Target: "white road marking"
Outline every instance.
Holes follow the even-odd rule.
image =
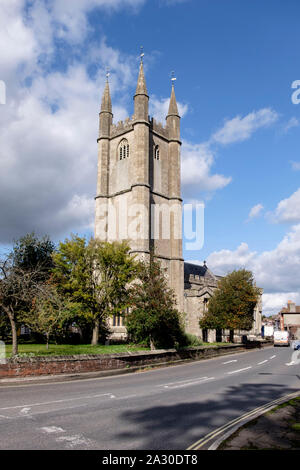
[[[50,433],[57,433],[66,432],[65,430],[59,427],[54,426],[51,426],[47,427],[43,427],[41,428],[42,432],[48,433],[52,434]]]
[[[237,362],[237,360],[229,360],[231,361],[223,362],[223,364],[227,364],[235,362]]]
[[[117,397],[117,399],[121,399],[121,400],[137,397],[137,396],[136,394],[132,394],[130,395]]]
[[[267,360],[265,360],[261,362],[256,365],[259,365],[263,364],[269,361]]]
[[[269,358],[272,359],[276,357],[276,355],[274,355]]]
[[[232,374],[237,373],[242,371],[247,370],[252,368],[252,366],[251,366],[237,370],[226,373],[228,374]]]
[[[59,443],[64,443],[66,448],[71,449],[78,446],[91,447],[92,441],[86,438],[81,434],[75,434],[77,435],[61,436],[56,438],[55,441]],[[66,432],[63,428],[54,426],[48,426],[40,428],[42,432],[49,434],[65,433]]]
[[[182,388],[198,384],[214,379],[215,377],[207,377],[200,380],[200,379],[196,381],[192,382],[188,382],[176,385],[165,385],[164,388],[169,389],[173,389]]]
[[[284,365],[291,366],[295,364],[295,362],[293,361],[289,362],[291,363],[287,363]]]
[[[73,398],[58,400],[47,402],[36,403],[27,405],[21,405],[6,407],[0,408],[0,410],[6,410],[22,408],[23,409],[29,408],[36,406],[40,406],[66,402],[78,400],[83,400],[93,398],[97,398],[102,397],[109,396],[111,399],[116,397],[114,395],[110,393],[105,393],[107,394],[102,394],[89,396],[85,396],[74,398]]]
[[[63,436],[56,439],[57,442],[62,442],[66,443],[66,447],[70,449],[75,447],[78,446],[82,446],[89,447],[91,443],[91,441],[90,440],[85,438],[80,434],[76,435],[68,436]]]
[[[21,409],[20,413],[24,415],[26,415],[30,412],[31,408],[29,407],[25,407]]]
[[[194,382],[195,380],[199,381],[197,380],[207,379],[206,375],[205,377],[195,378],[195,377],[191,379],[187,379],[174,382],[164,384],[160,384],[156,386],[158,387],[171,385],[190,382]]]

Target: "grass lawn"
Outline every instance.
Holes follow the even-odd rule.
[[[61,344],[63,345],[50,344],[48,351],[45,344],[18,344],[18,353],[21,357],[22,355],[35,356],[66,355],[89,354],[104,354],[123,353],[144,350],[148,350],[148,348],[141,346],[128,344],[106,345],[93,346],[89,344],[77,345],[73,345]],[[12,349],[12,347],[9,343],[6,347],[6,357],[10,357]]]
[[[18,356],[48,356],[65,355],[92,354],[106,354],[121,353],[150,350],[151,349],[140,345],[130,344],[118,344],[93,346],[89,344],[78,345],[58,344],[50,344],[48,349],[46,349],[46,344],[36,344],[27,343],[18,345]],[[229,345],[229,343],[200,343],[199,346],[212,347],[216,346]],[[6,344],[6,358],[11,356],[12,347],[11,344]]]

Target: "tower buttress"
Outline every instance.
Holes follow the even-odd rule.
[[[108,207],[109,181],[109,171],[110,149],[110,135],[113,116],[112,111],[112,106],[110,94],[108,78],[109,74],[107,72],[107,79],[102,98],[101,107],[99,115],[99,137],[97,141],[98,143],[98,162],[97,185],[96,205],[95,224],[95,237],[99,238],[103,240],[107,240],[107,228],[105,220],[105,214],[107,214]]]

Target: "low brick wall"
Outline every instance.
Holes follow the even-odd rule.
[[[107,355],[86,355],[38,357],[20,357],[8,359],[5,364],[0,364],[0,379],[7,378],[37,376],[68,374],[104,371],[120,369],[127,369],[152,365],[156,365],[188,360],[200,360],[222,355],[230,354],[239,352],[254,348],[259,348],[267,346],[273,343],[267,342],[254,341],[246,344],[227,345],[211,347],[202,346],[179,350],[168,350],[144,351],[126,354],[122,353]]]

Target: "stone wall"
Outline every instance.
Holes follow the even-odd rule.
[[[6,364],[0,364],[0,380],[6,378],[71,374],[102,371],[131,369],[153,365],[157,365],[188,360],[196,360],[205,359],[221,355],[231,354],[246,350],[250,348],[260,348],[270,344],[267,342],[258,342],[254,341],[244,345],[240,344],[234,345],[209,347],[203,346],[178,350],[143,351],[132,354],[92,355],[65,356],[47,357],[21,357],[14,359],[8,359]]]

